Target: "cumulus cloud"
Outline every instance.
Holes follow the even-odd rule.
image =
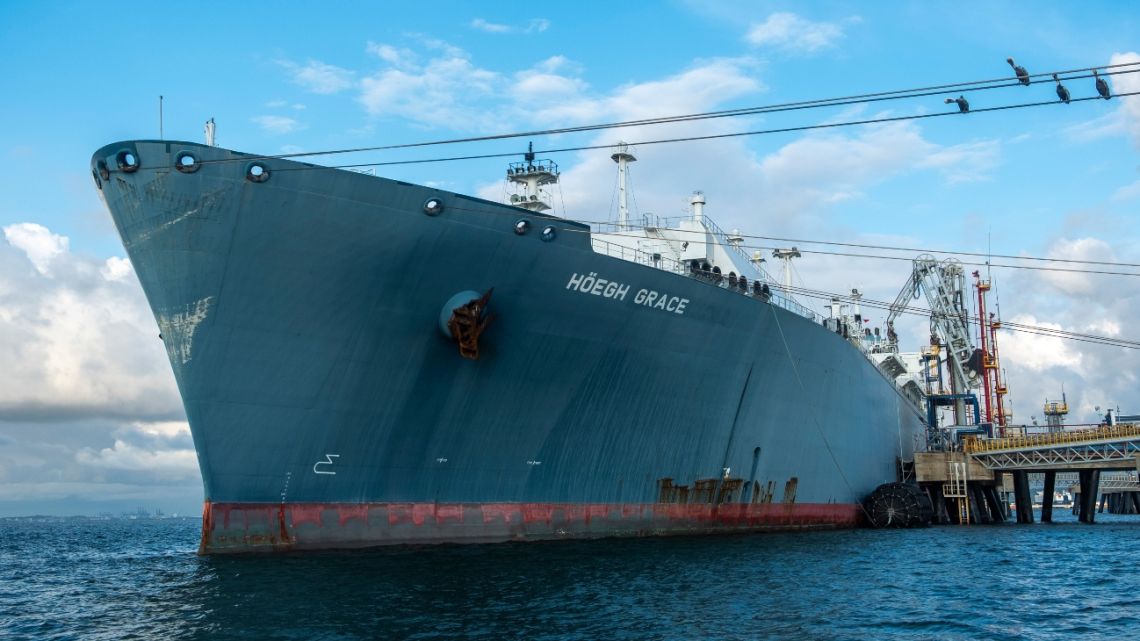
[[[1035,333],[1020,331],[1013,331],[1002,335],[999,348],[1003,359],[1021,369],[1036,372],[1058,367],[1067,368],[1078,374],[1083,374],[1083,356],[1071,342],[1045,332]],[[1075,331],[1075,328],[1064,328],[1061,323],[1043,321],[1030,314],[1018,314],[1007,320],[1012,324],[1035,327],[1047,330]]]
[[[101,261],[68,252],[68,239],[35,224],[24,223],[4,227],[5,242],[0,245],[0,361],[5,364],[0,370],[0,419],[19,418],[46,420],[69,416],[178,416],[181,407],[157,332],[157,328],[128,260],[115,256]]]
[[[313,93],[320,94],[334,94],[347,89],[353,86],[354,73],[349,70],[315,60],[309,60],[306,64],[302,65],[286,60],[282,60],[277,63],[290,72],[294,83]]]
[[[159,478],[174,480],[195,480],[199,478],[199,473],[196,454],[189,440],[189,429],[186,421],[170,421],[166,422],[131,422],[118,431],[118,435],[110,447],[78,449],[74,459],[82,465],[98,468],[136,472],[147,472]],[[151,442],[144,444],[132,442],[130,438],[131,433]]]
[[[1046,257],[1067,260],[1094,261],[1115,261],[1113,248],[1106,242],[1099,239],[1086,237],[1073,240],[1059,238],[1048,250]],[[1093,296],[1098,294],[1100,287],[1091,275],[1072,272],[1053,271],[1043,273],[1042,279],[1052,288],[1073,296]],[[1067,264],[1065,268],[1073,268]]]
[[[774,12],[764,22],[753,25],[745,36],[747,42],[756,47],[770,47],[790,52],[810,54],[835,45],[844,35],[842,26],[836,23],[822,22],[813,22],[789,12]],[[858,22],[858,18],[851,18],[848,22]]]
[[[6,241],[12,246],[24,252],[30,262],[41,275],[48,275],[53,261],[62,254],[68,251],[69,245],[69,239],[51,232],[41,225],[34,223],[20,223],[7,226],[3,230]]]
[[[202,498],[194,450],[179,397],[157,327],[129,260],[115,255],[101,259],[71,253],[68,239],[36,224],[24,223],[6,226],[0,246],[0,402],[0,514],[57,513],[92,513],[100,508],[131,509],[141,504],[187,511]]]
[[[298,121],[289,117],[273,115],[263,115],[251,118],[251,121],[258,125],[265,131],[272,134],[288,134],[298,129],[299,125]]]

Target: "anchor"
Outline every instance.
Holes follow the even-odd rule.
[[[479,357],[479,338],[495,315],[484,315],[493,287],[480,296],[473,292],[464,292],[452,297],[444,308],[444,314],[451,308],[450,315],[446,321],[447,334],[458,343],[460,356],[476,361]],[[479,296],[475,298],[468,298],[468,302],[457,305],[458,301],[469,296]]]

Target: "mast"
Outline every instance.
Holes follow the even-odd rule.
[[[537,212],[547,211],[552,207],[545,201],[548,196],[542,187],[557,183],[559,179],[559,170],[557,164],[550,160],[536,160],[533,150],[533,143],[528,143],[528,150],[524,155],[524,162],[509,163],[506,178],[515,185],[515,192],[510,197],[510,203],[515,206]]]
[[[628,152],[628,145],[622,141],[615,148],[615,153],[611,154],[611,159],[618,164],[618,225],[620,230],[624,230],[629,226],[627,196],[627,170],[629,162],[633,162],[637,160],[635,156]]]
[[[791,280],[791,259],[801,257],[797,247],[794,246],[790,249],[773,249],[773,258],[784,260],[784,283],[783,287],[785,296],[790,296]]]

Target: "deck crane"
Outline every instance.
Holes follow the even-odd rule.
[[[926,296],[931,312],[932,335],[936,335],[947,346],[947,362],[951,385],[951,394],[933,394],[928,397],[928,417],[935,418],[935,405],[954,405],[957,424],[965,424],[965,405],[970,401],[974,406],[975,424],[979,423],[977,397],[969,391],[981,385],[980,350],[976,349],[970,338],[965,300],[965,273],[961,264],[956,259],[948,259],[940,263],[931,254],[921,254],[914,260],[912,273],[889,310],[886,326],[888,342],[892,351],[898,352],[898,337],[893,325],[895,320],[921,292]]]

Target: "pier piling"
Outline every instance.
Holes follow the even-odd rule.
[[[1028,524],[1035,522],[1032,509],[1032,496],[1029,489],[1028,474],[1024,469],[1012,472],[1014,483],[1015,498],[1017,517],[1017,522]]]
[[[1004,510],[996,486],[982,486],[982,492],[985,498],[985,501],[990,511],[994,523],[1001,523],[1005,521],[1007,516]]]
[[[1079,521],[1084,523],[1095,524],[1095,519],[1100,472],[1100,470],[1093,469],[1078,471],[1080,483],[1080,500]]]
[[[1052,512],[1056,478],[1056,471],[1051,470],[1044,473],[1043,499],[1040,519],[1042,523],[1052,523]]]

